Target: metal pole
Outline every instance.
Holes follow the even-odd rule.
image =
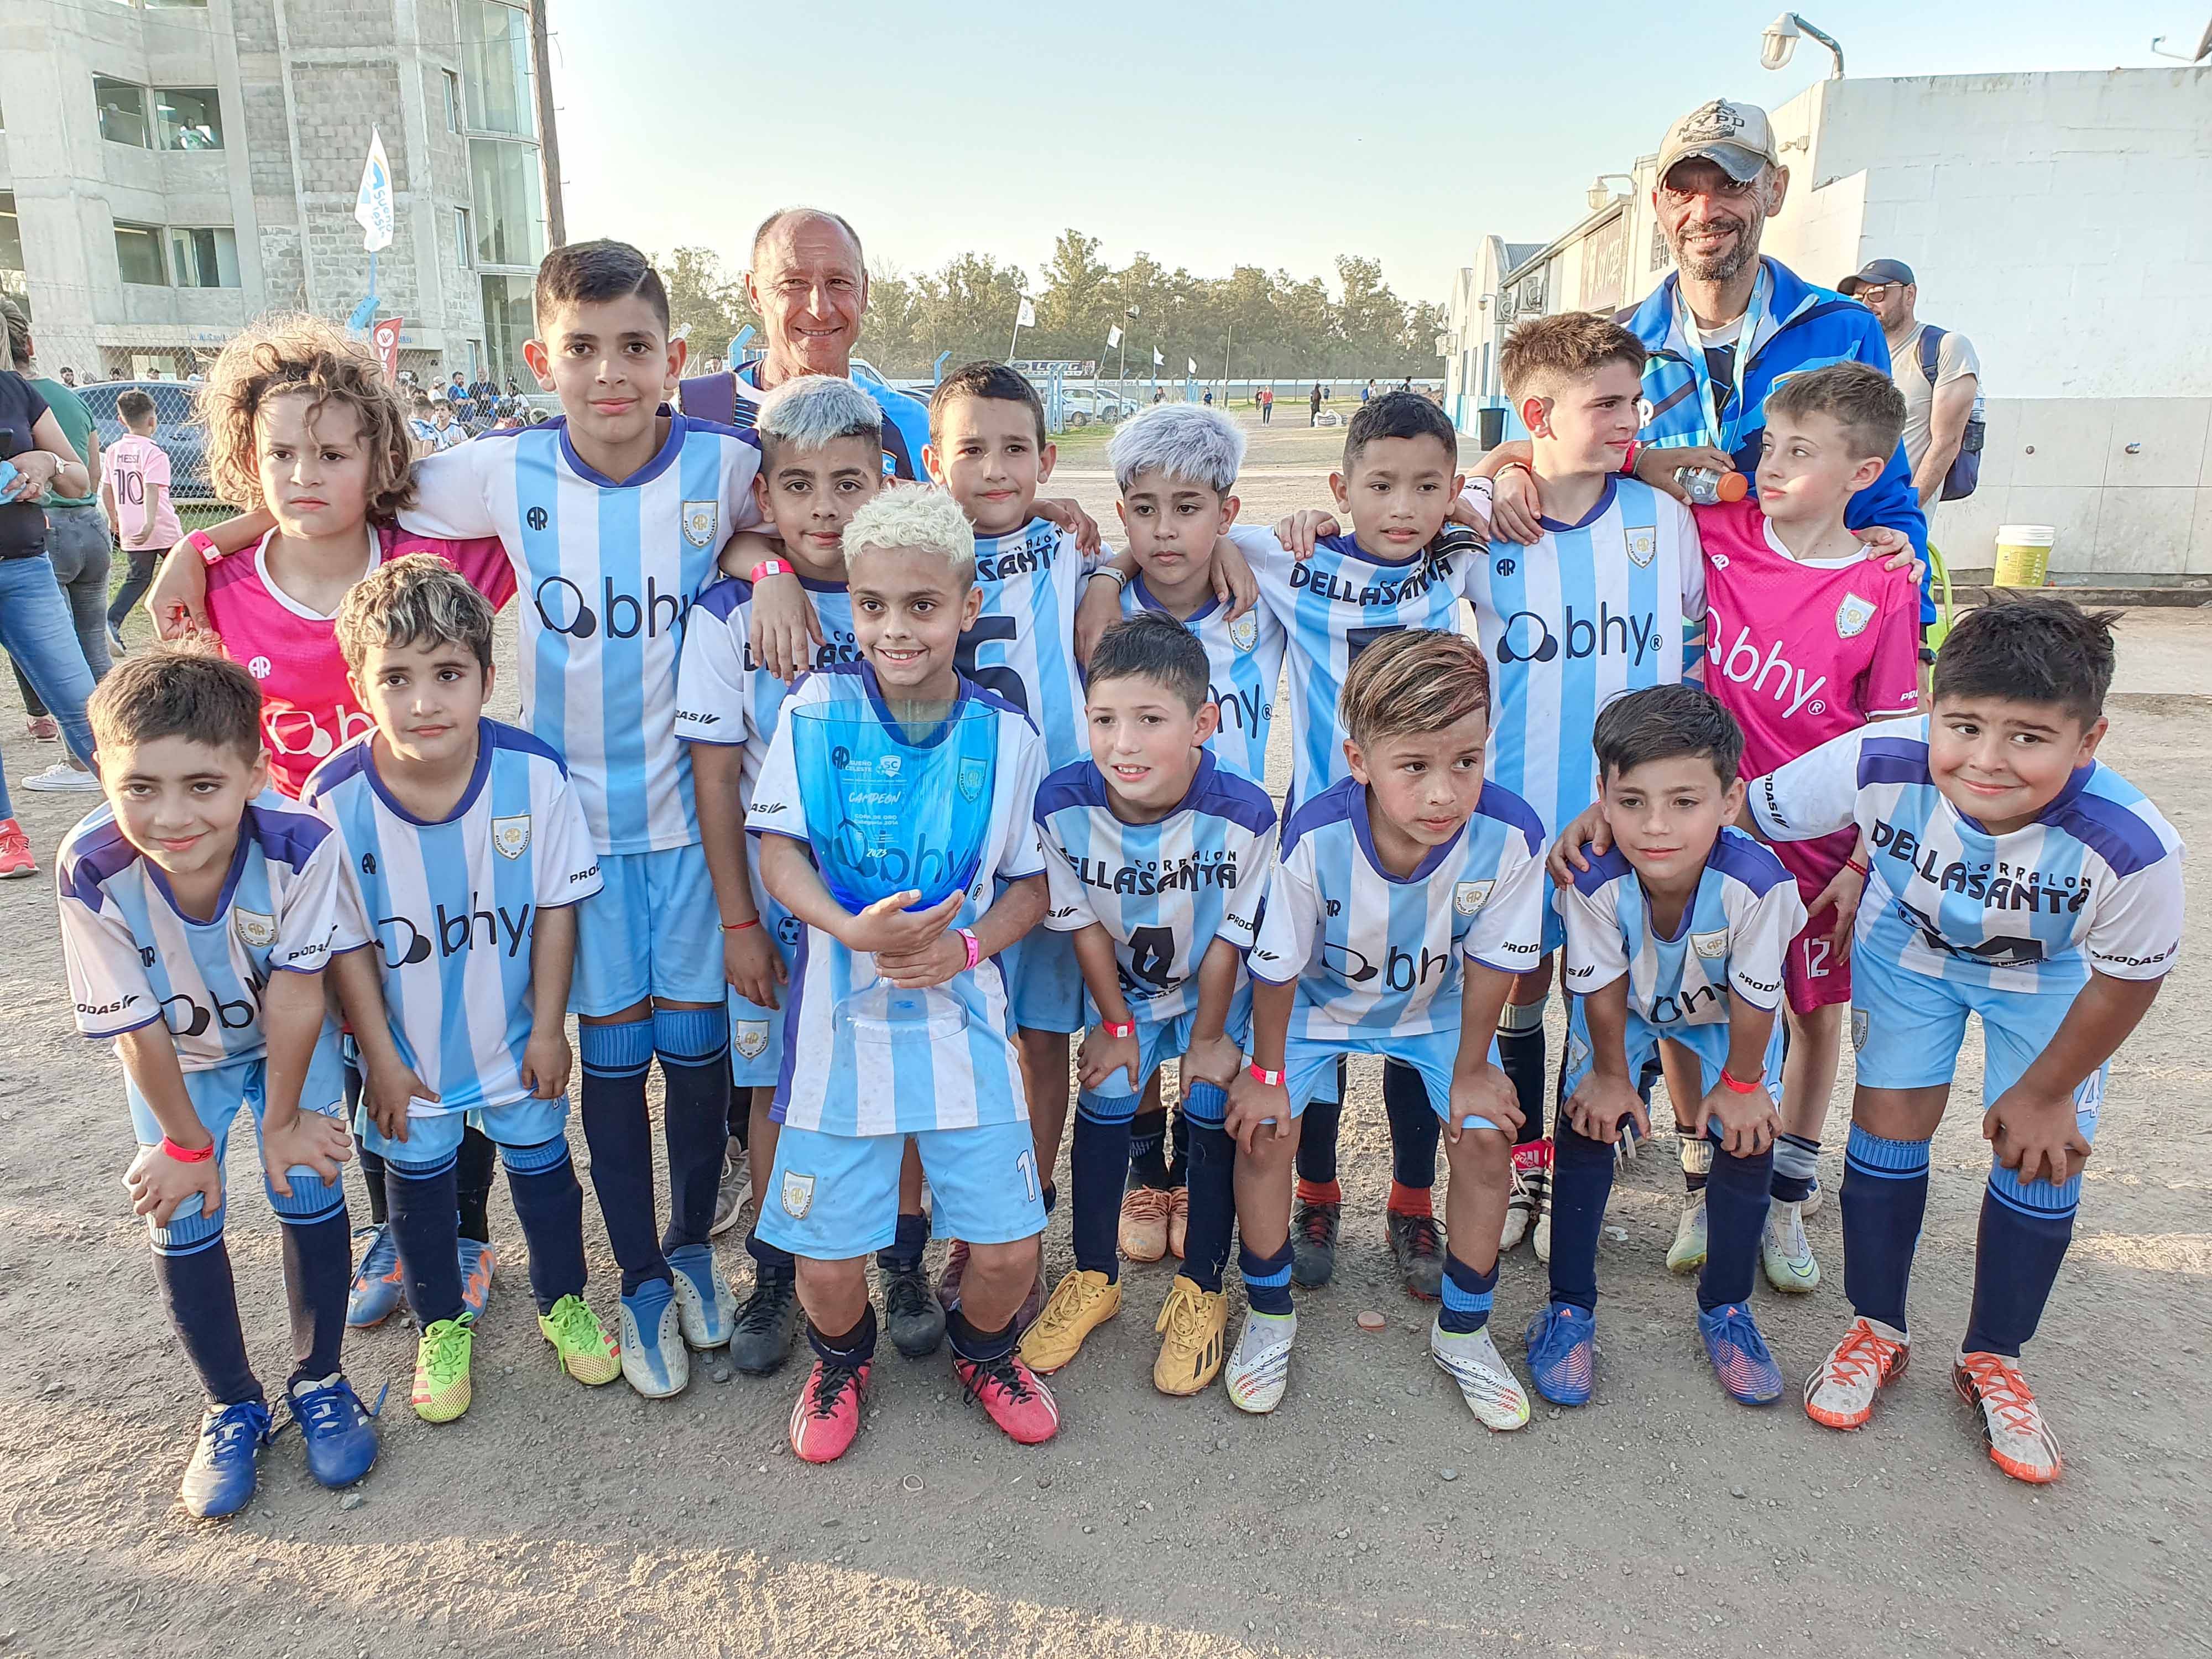
[[[545,210],[548,248],[559,248],[566,244],[565,214],[562,195],[556,122],[551,88],[546,9],[547,0],[533,0],[529,8],[535,100],[538,129],[542,185]]]
[[[1018,341],[1020,326],[1018,310],[1017,319],[1010,342],[1007,361],[1010,365],[1013,362],[1015,354],[1015,345]]]
[[[1230,402],[1228,389],[1230,376],[1231,357],[1233,348],[1233,336],[1234,325],[1232,319],[1228,326],[1227,342],[1224,347],[1224,362],[1221,398],[1222,406],[1225,409]]]

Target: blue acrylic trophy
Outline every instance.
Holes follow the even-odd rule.
[[[921,897],[909,910],[926,910],[969,887],[975,877],[990,827],[998,744],[997,716],[988,709],[962,702],[941,719],[907,724],[886,718],[874,703],[842,702],[788,708],[798,776],[816,863],[825,886],[840,904],[855,914],[892,895],[917,890]],[[835,1010],[835,1021],[860,1041],[881,1043],[943,1040],[962,1033],[969,1023],[963,1002],[942,987],[902,989],[879,977],[847,994]]]

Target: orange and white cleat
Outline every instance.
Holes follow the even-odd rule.
[[[1960,1397],[1980,1414],[1982,1436],[1991,1461],[2011,1478],[2032,1484],[2048,1484],[2059,1479],[2063,1462],[2034,1397],[2011,1358],[1991,1352],[1961,1352],[1954,1363],[1951,1379]]]
[[[1841,1431],[1855,1431],[1869,1421],[1877,1392],[1905,1370],[1909,1358],[1909,1338],[1905,1333],[1862,1316],[1855,1319],[1844,1336],[1822,1364],[1807,1379],[1804,1397],[1806,1413],[1815,1422]]]
[[[1122,1257],[1133,1262],[1147,1264],[1159,1261],[1168,1253],[1171,1197],[1166,1190],[1139,1186],[1126,1190],[1121,1204],[1118,1230],[1118,1246]]]

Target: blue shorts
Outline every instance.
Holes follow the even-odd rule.
[[[1633,1081],[1659,1061],[1659,1044],[1663,1038],[1695,1054],[1699,1068],[1701,1091],[1709,1095],[1718,1085],[1729,1056],[1729,1032],[1727,1023],[1679,1024],[1661,1028],[1646,1023],[1631,1009],[1624,1034],[1628,1077]],[[1569,996],[1569,1025],[1562,1085],[1564,1094],[1570,1097],[1593,1070],[1593,1054],[1581,996]],[[1779,1107],[1782,1097],[1781,1075],[1786,1042],[1786,1020],[1778,1006],[1768,1043],[1762,1057],[1763,1082],[1771,1099]],[[1709,1133],[1724,1133],[1717,1117],[1707,1123]]]
[[[2045,992],[2003,991],[1938,979],[1872,955],[1854,952],[1851,1035],[1860,1086],[1881,1089],[1913,1089],[1951,1083],[1969,1013],[1980,1017],[1986,1048],[1983,1097],[1984,1109],[2012,1086],[2052,1040],[2081,988],[2075,986]],[[2092,1138],[2101,1109],[2106,1070],[2102,1066],[2075,1091],[2077,1121],[2085,1138]]]
[[[266,1105],[266,1060],[257,1058],[216,1068],[183,1073],[186,1091],[201,1124],[212,1135],[217,1166],[226,1158],[228,1133],[241,1104],[251,1109],[258,1142]],[[302,1165],[286,1170],[292,1194],[283,1197],[264,1182],[270,1203],[283,1221],[297,1224],[312,1224],[345,1212],[342,1179],[327,1182]],[[326,1022],[314,1048],[300,1101],[301,1109],[341,1119],[344,1114],[344,1066],[337,1026]],[[207,1247],[222,1235],[227,1207],[228,1179],[224,1204],[212,1215],[204,1214],[202,1198],[195,1194],[179,1205],[167,1228],[155,1227],[148,1217],[149,1236],[156,1254],[185,1255]],[[126,1088],[134,1133],[141,1147],[158,1146],[165,1134],[154,1112],[126,1073]]]
[[[769,1010],[754,1004],[726,986],[731,1034],[732,1079],[737,1086],[775,1088],[780,1080],[784,1049],[784,1025],[790,990],[787,983],[781,994],[785,1006]],[[753,890],[761,925],[775,945],[787,971],[794,965],[801,925],[769,896],[758,876],[757,837],[748,836],[748,853],[753,860]]]
[[[1378,1032],[1324,1041],[1291,1036],[1286,1040],[1285,1076],[1294,1117],[1302,1115],[1308,1103],[1334,1091],[1339,1057],[1355,1053],[1376,1054],[1411,1066],[1422,1075],[1431,1107],[1440,1120],[1448,1121],[1452,1080],[1459,1054],[1461,1030],[1455,1027],[1420,1035]],[[1499,1128],[1486,1118],[1470,1115],[1460,1127]],[[1493,1042],[1490,1059],[1496,1064],[1497,1055]]]
[[[1086,995],[1073,945],[1073,933],[1055,932],[1039,926],[1000,955],[1000,961],[1006,978],[1013,1024],[1017,1030],[1071,1033],[1083,1029]]]
[[[890,1246],[896,1235],[899,1174],[908,1135],[843,1136],[785,1125],[778,1137],[773,1170],[760,1206],[757,1235],[762,1241],[796,1255],[823,1261],[850,1260]],[[1036,1237],[1046,1224],[1030,1122],[1018,1120],[979,1127],[922,1131],[913,1134],[934,1204],[934,1231],[975,1243],[1004,1243]]]
[[[1078,1109],[1097,1121],[1122,1121],[1133,1117],[1146,1084],[1166,1060],[1182,1056],[1189,1048],[1197,1015],[1194,1009],[1170,1020],[1138,1023],[1136,1039],[1139,1049],[1139,1076],[1133,1088],[1126,1071],[1115,1070],[1098,1089],[1083,1089],[1079,1092]],[[1238,989],[1225,1022],[1225,1033],[1242,1047],[1249,1042],[1250,1018],[1250,991],[1249,983]],[[1086,1006],[1086,1015],[1095,1015],[1096,1010]]]
[[[566,1095],[548,1101],[527,1097],[499,1107],[410,1118],[404,1143],[382,1134],[364,1109],[357,1109],[354,1128],[362,1146],[404,1173],[440,1168],[458,1152],[465,1126],[474,1127],[495,1144],[510,1148],[534,1147],[564,1136],[570,1108]]]
[[[713,1006],[726,995],[718,910],[702,848],[696,844],[636,854],[601,854],[602,889],[578,903],[578,944],[568,1008],[580,1016],[600,1018],[621,1012],[650,998]]]

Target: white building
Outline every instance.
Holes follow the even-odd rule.
[[[396,184],[397,238],[379,258],[380,314],[403,316],[402,362],[427,378],[440,368],[525,376],[519,345],[529,332],[531,281],[545,241],[527,5],[498,0],[0,0],[0,290],[27,301],[45,370],[71,365],[82,382],[159,370],[179,377],[254,315],[293,307],[343,321],[368,293],[368,258],[352,210],[373,128],[380,130]]]
[[[1933,532],[1955,571],[1987,570],[1999,523],[2055,525],[2054,569],[2154,583],[2212,571],[2212,68],[2069,73],[1825,81],[1770,112],[1790,192],[1765,234],[1764,251],[1826,287],[1876,257],[1901,258],[1916,271],[1921,319],[1967,334],[1979,352],[1989,428],[1978,494],[1938,508]],[[1651,207],[1656,155],[1634,162],[1632,193],[1609,196],[1555,241],[1530,247],[1486,236],[1453,293],[1446,404],[1464,429],[1480,434],[1483,408],[1503,408],[1496,350],[1514,319],[1572,308],[1614,309],[1640,301],[1672,267]],[[1674,111],[1653,111],[1655,136]]]

